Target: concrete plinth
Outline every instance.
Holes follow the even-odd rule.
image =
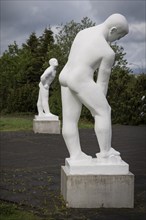
[[[102,208],[100,207],[109,208],[133,208],[134,204],[134,176],[132,173],[124,174],[116,175],[118,174],[105,175],[85,174],[81,175],[77,174],[71,174],[67,166],[62,166],[61,169],[61,192],[65,200],[68,207],[77,208]]]
[[[60,120],[56,119],[58,120],[48,120],[34,119],[33,122],[33,129],[34,133],[41,133],[56,134],[60,134]]]
[[[70,174],[76,174],[81,175],[86,174],[84,175],[90,174],[97,175],[101,174],[108,175],[117,174],[115,175],[124,174],[128,174],[129,172],[129,165],[125,162],[119,157],[120,158],[118,162],[116,161],[115,163],[108,161],[110,162],[103,162],[105,161],[99,162],[100,161],[96,158],[92,158],[91,160],[75,161],[73,161],[68,158],[66,158],[65,163],[65,165],[69,171]]]

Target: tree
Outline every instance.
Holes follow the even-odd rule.
[[[66,61],[69,54],[70,49],[73,41],[77,33],[82,30],[89,27],[94,26],[95,26],[95,22],[94,24],[89,18],[86,17],[82,19],[80,23],[78,23],[72,20],[71,22],[67,23],[63,26],[59,27],[60,30],[58,34],[56,35],[57,43],[59,46],[61,50],[62,54]]]
[[[0,79],[0,87],[1,99],[0,110],[5,109],[7,106],[7,99],[11,92],[16,86],[17,80],[17,75],[19,67],[19,55],[20,49],[19,51],[18,46],[15,41],[14,44],[12,44],[8,46],[8,50],[5,51],[3,55],[0,59],[1,72]]]
[[[124,52],[124,48],[122,46],[118,46],[117,43],[115,43],[112,45],[111,46],[115,53],[115,62],[113,67],[113,71],[118,71],[119,67],[120,68],[127,72],[131,72],[131,68],[130,70],[127,66],[128,63],[126,59],[125,58],[126,53]]]
[[[132,115],[132,122],[136,122],[133,124],[146,124],[146,74],[141,74],[137,76],[135,76],[135,84],[131,85],[133,89],[132,92],[132,100],[133,102],[131,104],[133,110]]]
[[[26,43],[22,45],[22,54],[27,54],[27,55],[29,58],[29,62],[26,63],[24,72],[25,80],[28,83],[34,83],[39,80],[40,74],[41,74],[40,71],[42,67],[43,63],[43,56],[42,58],[39,52],[40,48],[40,46],[39,37],[38,39],[36,35],[33,31],[29,37],[26,42]]]
[[[66,63],[71,45],[77,33],[81,30],[96,25],[88,18],[83,18],[80,23],[72,21],[59,28],[60,30],[54,40],[53,33],[50,28],[44,30],[43,34],[39,37],[33,32],[20,49],[15,41],[14,44],[8,46],[8,50],[4,52],[0,59],[1,70],[0,77],[1,101],[0,110],[10,112],[34,112],[37,110],[36,106],[39,88],[38,85],[40,80],[40,76],[49,65],[48,62],[53,57],[57,59],[59,63],[57,70],[57,74],[50,88],[50,100],[49,100],[51,111],[61,117],[62,114],[60,85],[58,78],[59,74]],[[116,53],[115,63],[112,69],[112,73],[110,78],[107,98],[112,108],[112,119],[113,123],[128,124],[140,124],[146,123],[146,100],[145,96],[146,92],[146,76],[145,74],[135,77],[127,66],[127,61],[125,58],[124,48],[115,44],[111,46]],[[87,108],[83,107],[81,117],[90,120],[94,120]],[[95,75],[99,72],[96,70]]]
[[[39,44],[39,40],[36,35],[35,32],[32,32],[30,36],[29,35],[29,39],[27,39],[26,44],[21,45],[24,46],[22,47],[30,51],[30,53],[35,54],[36,55],[38,51]]]
[[[126,124],[137,124],[144,123],[145,118],[144,107],[144,101],[141,101],[141,99],[144,95],[145,90],[146,90],[141,80],[140,79],[142,78],[144,83],[145,75],[145,74],[139,76],[141,77],[136,77],[132,74],[130,73],[132,72],[127,66],[127,60],[123,58],[126,54],[124,51],[123,47],[120,47],[116,44],[112,46],[116,53],[115,65],[114,65],[109,83],[108,95],[107,97],[112,108],[112,119],[113,123]]]
[[[47,27],[44,31],[42,36],[40,36],[39,41],[40,43],[39,48],[39,52],[42,57],[45,57],[48,52],[48,48],[49,46],[54,44],[54,39],[52,30],[49,28],[48,30]]]

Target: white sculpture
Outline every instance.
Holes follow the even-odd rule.
[[[110,163],[110,159],[115,162],[120,160],[120,153],[111,147],[111,135],[112,131],[111,126],[111,109],[107,101],[106,97],[111,70],[115,59],[115,54],[109,44],[109,43],[124,37],[129,31],[127,20],[120,14],[113,14],[105,20],[105,22],[97,26],[85,29],[79,32],[75,38],[70,51],[68,61],[60,74],[59,79],[61,85],[63,116],[63,124],[62,133],[69,152],[71,161],[92,159],[91,157],[82,152],[80,144],[78,129],[78,122],[81,112],[82,104],[84,104],[90,111],[95,120],[95,132],[99,143],[100,153],[96,154],[99,161],[103,159],[105,163],[107,159],[108,163]],[[98,69],[98,73],[97,82],[94,81],[93,76],[96,69]]]
[[[39,88],[39,94],[37,104],[38,112],[38,116],[41,117],[41,116],[45,117],[56,116],[51,113],[50,114],[49,101],[49,89],[50,85],[54,79],[56,75],[56,67],[58,66],[58,62],[57,59],[53,58],[49,60],[50,67],[47,68],[44,72],[40,78]]]

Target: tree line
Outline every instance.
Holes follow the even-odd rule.
[[[21,49],[16,42],[8,46],[8,48],[2,55],[0,59],[1,70],[0,77],[0,90],[1,96],[0,109],[1,113],[12,113],[17,112],[32,113],[36,114],[37,110],[36,105],[38,96],[40,76],[42,75],[45,69],[49,66],[48,62],[50,58],[56,58],[59,63],[57,70],[57,75],[50,88],[50,96],[49,101],[51,112],[62,117],[62,113],[60,85],[58,79],[59,74],[67,61],[68,56],[72,42],[77,33],[81,30],[95,25],[96,24],[86,17],[79,22],[71,21],[62,26],[58,27],[58,34],[55,36],[50,27],[45,29],[41,36],[37,37],[35,32],[31,33],[26,42],[22,44]],[[115,63],[112,70],[107,97],[112,109],[112,122],[122,124],[142,124],[146,123],[146,100],[145,96],[146,92],[146,74],[142,73],[136,76],[132,72],[127,66],[128,62],[125,58],[124,48],[113,43],[112,47],[116,54]],[[89,111],[83,106],[81,117],[91,121],[93,119]],[[98,69],[95,73],[95,79],[97,78]]]

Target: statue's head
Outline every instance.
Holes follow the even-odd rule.
[[[123,15],[119,14],[114,14],[110,16],[106,19],[104,23],[108,29],[108,39],[106,39],[110,42],[112,42],[118,40],[128,34],[129,30],[129,28],[128,23],[126,19]]]
[[[58,66],[58,62],[56,58],[51,58],[49,61],[50,66],[57,67]]]

